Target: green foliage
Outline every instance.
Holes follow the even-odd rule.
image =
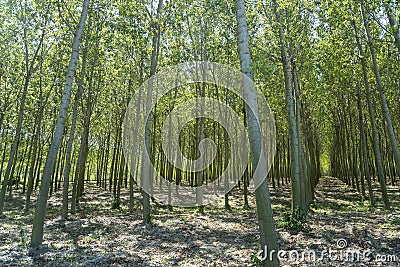
[[[281,227],[287,230],[297,232],[308,232],[311,230],[309,224],[308,225],[307,213],[300,208],[296,208],[293,212],[288,212],[283,214],[283,220],[277,221],[277,222],[278,227]]]
[[[318,206],[317,202],[313,201],[309,204],[310,211],[311,210],[319,209],[318,208]]]
[[[112,202],[111,203],[111,209],[120,209],[120,203],[117,198],[113,198]]]
[[[90,233],[89,235],[85,236],[82,240],[83,243],[91,243],[97,239],[98,239],[98,235]]]
[[[395,225],[400,226],[400,216],[399,218],[395,218],[390,221],[390,223],[391,225]]]
[[[251,256],[251,264],[249,266],[253,267],[257,267],[262,266],[262,262],[258,257],[258,252],[256,251],[254,251]]]

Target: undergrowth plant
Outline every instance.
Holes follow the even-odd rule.
[[[301,232],[308,232],[311,230],[308,221],[307,217],[307,213],[302,209],[299,207],[292,212],[288,212],[283,214],[283,220],[281,220],[277,222],[278,226],[290,231]]]

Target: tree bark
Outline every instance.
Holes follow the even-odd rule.
[[[277,238],[275,228],[268,185],[268,180],[264,178],[264,182],[255,190],[258,219],[260,231],[260,239],[262,248],[267,247],[269,251],[273,250],[277,251],[278,249]],[[237,38],[241,67],[241,71],[252,80],[254,80],[251,63],[248,35],[248,31],[245,8],[244,4],[244,0],[235,0],[236,17],[237,25]],[[250,151],[251,161],[254,167],[257,164],[264,164],[261,174],[267,176],[266,162],[262,161],[258,162],[261,156],[263,142],[262,141],[261,131],[257,121],[256,115],[249,111],[246,105],[246,110],[248,130],[248,136],[250,144]],[[251,88],[244,96],[255,112],[258,112],[257,98],[255,88]],[[268,259],[263,262],[263,266],[279,266],[279,262],[276,253],[272,259]]]
[[[75,134],[77,117],[79,100],[81,96],[81,91],[79,87],[78,86],[78,91],[75,96],[74,104],[73,109],[72,120],[69,138],[68,140],[66,154],[65,166],[63,174],[64,179],[63,188],[63,193],[61,220],[66,220],[68,216],[68,197],[69,183],[69,179],[71,167],[71,157]]]
[[[285,81],[286,95],[286,101],[288,116],[288,122],[290,142],[291,162],[291,174],[292,196],[292,211],[296,210],[296,209],[301,207],[301,192],[300,173],[299,150],[299,142],[296,123],[295,110],[293,99],[293,90],[291,78],[290,60],[287,51],[285,43],[285,38],[283,25],[277,2],[273,0],[274,10],[279,30],[279,38],[281,53],[284,76]]]
[[[381,108],[385,119],[389,137],[391,144],[396,164],[397,170],[398,175],[400,175],[400,152],[394,131],[393,126],[392,120],[390,115],[386,97],[382,83],[382,82],[374,48],[368,20],[366,16],[363,3],[361,1],[361,11],[363,19],[365,29],[367,37],[368,44],[370,51],[377,87],[379,89],[381,100]]]
[[[72,48],[72,52],[62,98],[60,109],[56,126],[46,161],[39,193],[35,215],[34,217],[31,241],[31,246],[36,247],[42,244],[43,238],[43,231],[49,187],[51,176],[54,170],[57,155],[63,136],[65,120],[68,109],[72,87],[73,80],[76,68],[76,64],[78,60],[80,43],[85,22],[88,13],[88,9],[90,0],[84,0],[80,21],[75,34]]]
[[[29,55],[27,35],[27,24],[26,17],[23,17],[24,30],[23,31],[23,37],[25,57],[25,71],[24,84],[21,98],[20,103],[17,125],[13,142],[11,149],[10,156],[6,169],[0,194],[0,216],[2,216],[4,207],[5,196],[9,179],[13,179],[14,164],[16,157],[20,140],[22,125],[23,120],[25,112],[25,103],[27,95],[29,85],[32,75],[34,71],[34,65],[38,56],[38,54],[43,43],[45,31],[43,27],[41,36],[31,61],[29,61]],[[45,24],[47,24],[47,18]]]
[[[161,14],[163,6],[163,0],[159,0],[157,10],[156,21],[151,22],[154,23],[153,28],[152,50],[150,72],[150,77],[154,75],[156,71],[157,63],[158,59],[159,45],[161,35],[160,34],[159,21]],[[148,193],[144,190],[142,191],[143,197],[143,222],[146,224],[150,222],[150,197]],[[144,185],[147,191],[150,189],[151,184],[150,180],[152,175],[151,168],[147,161],[143,161],[144,163],[142,166],[142,173],[143,177],[148,177],[143,179],[143,181],[150,182],[148,185]],[[146,123],[145,132],[145,138],[146,142],[144,150],[144,153],[147,153],[147,147],[150,151],[150,144],[151,132],[150,134],[151,117],[149,117],[149,121]],[[153,91],[152,84],[149,84],[147,91],[146,114],[150,112]],[[155,151],[151,151],[151,153],[155,153]]]
[[[367,153],[367,144],[365,134],[366,128],[365,130],[364,117],[362,111],[361,95],[361,91],[358,85],[357,86],[357,102],[359,117],[359,124],[361,144],[360,145],[360,166],[364,171],[361,172],[365,174],[367,181],[367,183],[370,201],[371,206],[375,206],[375,199],[373,193],[372,185],[371,181],[371,177],[368,160]],[[366,187],[362,186],[364,188],[362,191],[364,197],[365,195],[365,188]],[[363,177],[361,177],[362,181],[364,181]]]
[[[371,92],[370,85],[368,79],[368,73],[366,61],[363,53],[363,49],[359,38],[358,31],[354,21],[352,21],[353,28],[355,33],[355,37],[357,45],[359,52],[362,69],[364,84],[366,90],[366,94],[369,113],[371,125],[372,133],[373,150],[374,152],[376,167],[378,175],[378,179],[380,183],[382,193],[385,206],[388,210],[390,207],[389,201],[388,199],[386,186],[383,168],[381,153],[379,145],[378,136],[375,117],[375,112],[373,108],[371,97]]]

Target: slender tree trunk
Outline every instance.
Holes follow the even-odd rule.
[[[301,192],[300,173],[299,150],[299,142],[296,123],[294,102],[293,101],[293,91],[291,77],[290,61],[285,44],[285,38],[283,25],[277,2],[274,0],[273,2],[275,15],[277,20],[279,31],[279,38],[282,60],[286,91],[286,101],[288,116],[288,121],[290,141],[291,163],[291,174],[292,196],[292,211],[296,210],[297,208],[301,207]]]
[[[262,248],[267,246],[269,251],[273,250],[278,251],[277,237],[276,235],[275,228],[268,185],[268,180],[264,178],[264,182],[255,190],[256,197],[257,211],[260,230],[260,239]],[[250,52],[249,48],[248,31],[245,8],[244,4],[244,0],[235,0],[236,17],[237,25],[237,38],[241,67],[241,71],[251,79],[254,80],[252,69]],[[249,136],[251,161],[253,166],[260,164],[264,164],[261,175],[267,177],[266,161],[259,161],[262,151],[262,140],[261,131],[257,121],[256,114],[246,111],[247,118],[248,132]],[[246,102],[250,104],[255,112],[258,112],[258,108],[256,92],[252,87],[245,96],[247,101]],[[263,262],[263,266],[279,266],[279,262],[275,253],[274,257]]]
[[[116,205],[118,209],[120,208],[121,204],[121,200],[120,196],[122,183],[123,179],[125,166],[125,162],[122,150],[122,147],[121,147],[119,168],[118,181],[116,199]]]
[[[357,86],[357,102],[359,117],[359,121],[360,137],[361,141],[360,148],[360,165],[363,170],[365,170],[361,173],[364,173],[367,180],[367,183],[369,195],[371,206],[375,206],[375,199],[373,193],[371,180],[371,176],[369,166],[367,155],[367,144],[365,136],[365,130],[366,132],[364,121],[364,117],[362,113],[361,92],[361,91],[358,85]],[[365,196],[365,188],[363,184],[364,179],[361,176],[362,182],[363,192],[363,196]]]
[[[78,200],[77,202],[78,194],[78,177],[79,167],[79,163],[81,160],[81,154],[79,150],[78,154],[78,158],[75,164],[75,170],[73,183],[72,188],[71,208],[71,214],[75,214],[77,208]]]
[[[200,113],[199,126],[196,132],[198,137],[197,143],[198,145],[200,141],[204,139],[204,116],[205,102],[204,104],[205,88],[206,84],[204,82],[199,88],[201,97],[202,97],[200,105]],[[202,199],[203,197],[202,186],[204,182],[204,175],[205,173],[203,169],[196,174],[196,203],[199,204],[199,210],[197,210],[201,213],[204,213],[204,207]],[[202,78],[205,79],[205,77]],[[203,168],[203,166],[200,167]]]
[[[7,142],[4,142],[3,152],[2,157],[0,169],[0,182],[1,180],[1,179],[3,171],[4,164],[6,155],[7,147]]]
[[[21,98],[17,125],[15,134],[13,144],[11,148],[10,157],[7,166],[0,194],[0,217],[3,213],[4,203],[7,186],[9,179],[13,177],[14,165],[20,139],[21,132],[23,119],[25,111],[25,103],[29,85],[34,69],[35,64],[38,54],[43,43],[45,33],[44,29],[47,23],[47,18],[44,24],[42,30],[42,34],[31,61],[29,61],[29,54],[28,43],[27,34],[28,36],[27,27],[27,19],[24,15],[22,18],[22,22],[24,26],[23,33],[23,38],[25,57],[25,71],[24,84]]]
[[[294,54],[292,46],[292,40],[290,41],[289,50],[291,59],[292,73],[292,78],[294,87],[295,101],[296,123],[296,130],[298,138],[298,151],[300,175],[299,180],[300,178],[300,188],[301,200],[300,204],[302,209],[305,211],[309,209],[310,194],[311,188],[310,190],[307,168],[303,146],[303,142],[301,124],[301,113],[300,92],[300,88],[298,75],[297,70],[297,66],[294,58]]]
[[[84,0],[80,21],[75,34],[72,48],[72,52],[65,84],[58,118],[55,131],[53,137],[47,157],[42,179],[35,215],[34,217],[31,241],[31,246],[36,247],[42,244],[43,238],[43,231],[49,187],[51,176],[54,170],[56,158],[62,139],[65,125],[64,125],[69,105],[73,79],[78,59],[80,42],[85,22],[88,12],[89,0]]]
[[[66,154],[65,166],[63,175],[64,179],[63,188],[63,194],[62,209],[61,218],[62,220],[66,220],[68,216],[68,199],[69,181],[71,166],[71,157],[74,139],[75,134],[77,117],[79,100],[81,96],[81,90],[78,86],[78,91],[75,96],[74,104],[73,109],[72,120],[69,138],[68,140]]]
[[[30,162],[31,164],[31,158],[33,146],[34,141],[35,143],[35,139],[34,136],[31,140],[29,147],[28,158],[28,160],[25,167],[24,174],[24,179],[22,183],[22,194],[25,194],[26,190],[26,181],[28,177]],[[36,122],[35,125],[34,129],[36,129]]]
[[[157,65],[159,48],[160,37],[161,37],[159,22],[163,6],[163,0],[159,0],[158,5],[156,18],[154,22],[153,29],[152,50],[150,72],[150,77],[155,74]],[[142,191],[143,197],[143,222],[146,224],[150,222],[150,198],[148,193],[144,190]],[[151,184],[150,180],[152,179],[151,167],[147,161],[143,161],[144,163],[142,166],[142,175],[146,178],[142,179],[150,184],[144,185],[147,191],[150,189]],[[150,148],[150,141],[151,135],[150,131],[151,121],[147,121],[145,129],[145,138],[146,142],[144,150],[144,154],[147,149],[145,148]],[[152,84],[149,84],[147,90],[146,113],[150,112],[153,91]],[[151,153],[155,153],[155,151],[151,151]],[[151,118],[148,119],[151,120]]]
[[[116,199],[117,193],[117,189],[119,177],[119,173],[118,171],[120,163],[121,149],[121,132],[118,130],[121,128],[120,125],[116,128],[118,129],[116,138],[116,153],[115,160],[113,168],[113,197],[115,201]]]
[[[59,149],[58,154],[56,161],[55,170],[52,175],[50,185],[50,197],[52,196],[53,192],[55,192],[57,180],[58,173],[59,171],[60,163],[62,159],[62,150],[64,149]],[[62,148],[62,143],[61,146]]]
[[[106,148],[105,157],[103,165],[103,176],[102,178],[104,182],[103,185],[104,190],[108,189],[107,188],[107,178],[108,168],[109,160],[110,144],[111,132],[110,129],[107,136],[106,143],[107,147]]]
[[[129,186],[129,207],[130,213],[134,213],[134,183],[135,185],[134,177],[135,177],[133,168],[134,169],[138,163],[137,164],[133,158],[132,157],[130,164],[131,169],[130,173]],[[140,63],[139,76],[139,83],[140,87],[143,83],[144,65],[144,52],[142,52],[141,55]],[[138,105],[137,108],[136,113],[136,117],[135,115],[136,120],[135,124],[139,123],[138,122],[139,115],[141,111],[140,109],[141,105]],[[141,90],[137,93],[139,93],[138,99],[138,103],[141,103],[142,97],[142,92]],[[132,151],[136,151],[137,147],[137,142],[134,142]],[[138,135],[137,134],[137,130],[135,127],[134,132],[134,136]]]
[[[363,3],[361,1],[361,11],[364,23],[364,25],[367,37],[368,45],[370,49],[370,52],[373,65],[373,68],[376,80],[377,88],[379,89],[381,100],[381,108],[385,119],[389,137],[391,144],[396,164],[397,170],[398,175],[400,175],[400,152],[394,131],[391,117],[389,113],[389,110],[380,74],[372,39],[370,31],[369,24],[368,20],[366,16]]]
[[[39,184],[39,180],[42,164],[43,155],[43,151],[41,150],[39,150],[39,155],[38,159],[36,163],[35,169],[35,173],[34,177],[35,181],[35,189],[36,191]],[[44,144],[43,143],[41,148],[44,148]],[[39,143],[40,145],[40,141],[39,139]]]
[[[83,125],[83,131],[81,139],[80,154],[82,155],[79,163],[78,182],[78,196],[77,200],[79,201],[79,197],[83,194],[84,188],[84,181],[86,166],[89,150],[88,141],[89,139],[90,121],[92,113],[92,102],[91,89],[93,81],[93,69],[90,78],[89,85],[89,89],[87,99],[86,108],[86,112]]]
[[[363,49],[358,34],[358,30],[354,21],[352,21],[353,28],[355,33],[355,37],[359,52],[360,56],[361,65],[362,65],[363,78],[366,91],[367,101],[370,119],[372,132],[372,136],[373,148],[375,159],[376,167],[378,175],[378,179],[380,183],[382,194],[386,209],[390,209],[389,199],[388,199],[386,186],[383,168],[381,153],[379,145],[377,129],[376,125],[375,114],[371,98],[371,92],[370,85],[368,79],[368,73],[367,66],[363,52]]]

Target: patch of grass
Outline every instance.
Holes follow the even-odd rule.
[[[113,198],[112,202],[111,203],[111,209],[119,209],[120,207],[120,203],[117,198]]]
[[[316,201],[312,201],[311,203],[310,201],[309,208],[311,210],[315,210],[319,208],[317,202]]]
[[[314,210],[312,210],[316,213],[314,214],[324,215],[324,216],[328,215],[332,215],[334,212],[335,211],[326,207],[319,207],[318,209]]]
[[[284,205],[280,204],[276,204],[274,205],[273,206],[273,210],[276,210],[278,212],[283,212],[289,208]]]
[[[394,226],[400,226],[400,216],[399,218],[395,218],[390,221],[390,224]]]
[[[85,236],[82,240],[83,243],[91,243],[99,237],[96,235],[90,234],[87,236]]]
[[[251,256],[251,264],[249,266],[253,267],[257,267],[262,266],[262,262],[258,257],[258,252],[256,251],[254,251]]]
[[[283,214],[283,220],[277,221],[277,226],[285,229],[290,231],[301,232],[308,232],[311,230],[307,219],[307,214],[301,208],[297,208],[292,212]]]

